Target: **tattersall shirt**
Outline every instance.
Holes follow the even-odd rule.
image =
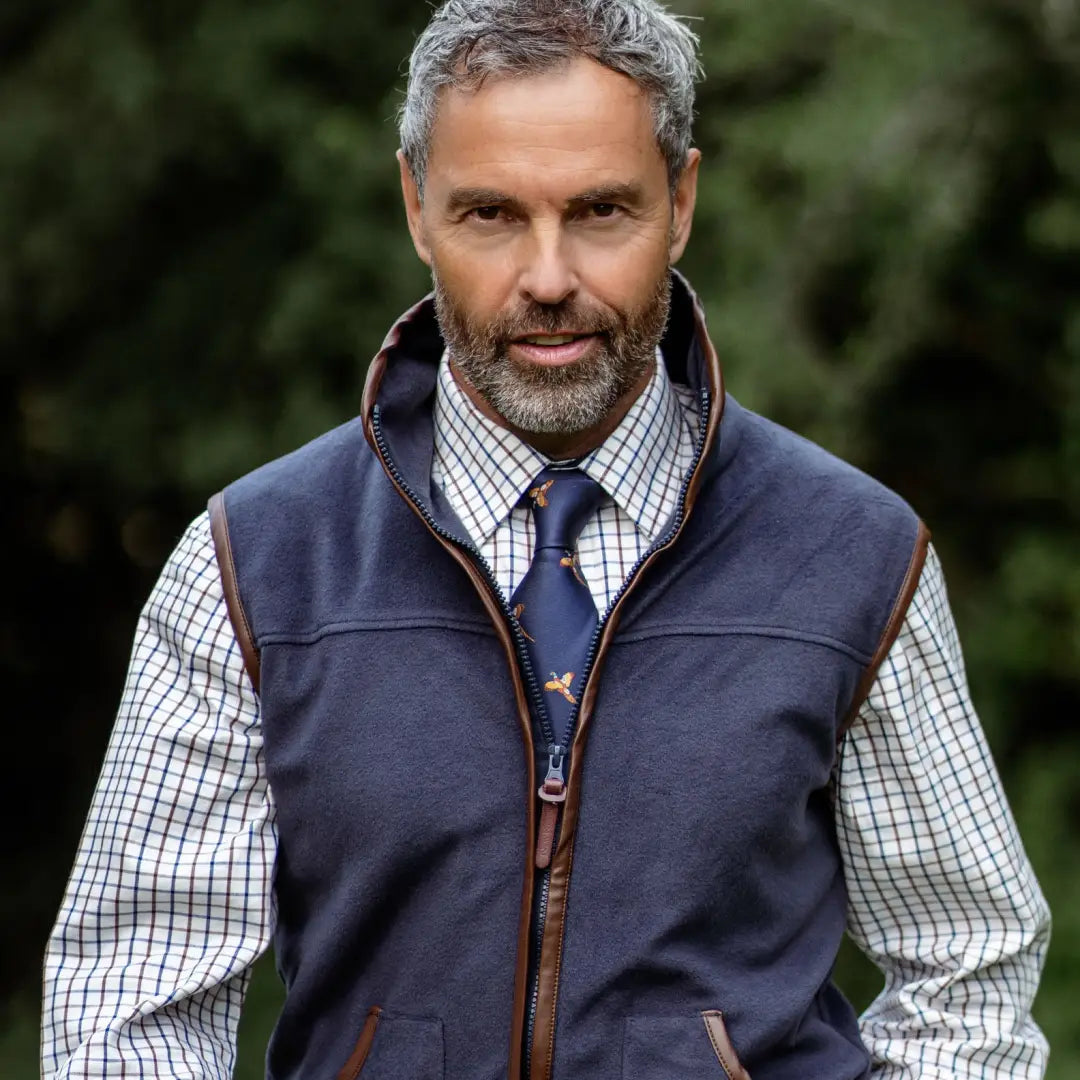
[[[235,1033],[252,962],[268,947],[275,919],[271,880],[276,851],[275,806],[266,778],[259,710],[227,615],[207,517],[202,514],[185,533],[141,614],[125,690],[71,878],[46,955],[42,1052],[45,1077],[231,1077],[235,1057]],[[877,1080],[998,1080],[1042,1077],[1048,1049],[1029,1014],[1049,934],[1049,914],[1024,852],[968,695],[963,663],[937,557],[932,549],[900,633],[843,747],[837,771],[836,826],[849,897],[848,929],[855,940],[885,972],[885,988],[859,1021]],[[661,364],[653,381],[613,435],[581,465],[610,495],[580,538],[580,562],[601,612],[676,505],[697,422],[692,395],[669,384]],[[434,482],[440,485],[509,597],[532,557],[531,517],[517,502],[546,459],[480,414],[457,388],[444,361],[437,390]]]

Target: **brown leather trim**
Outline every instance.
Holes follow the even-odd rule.
[[[241,653],[245,668],[256,694],[260,691],[261,658],[239,593],[224,501],[223,493],[219,492],[210,498],[208,505],[211,529],[227,610]]]
[[[726,401],[726,394],[722,366],[714,346],[709,336],[703,307],[697,295],[686,280],[677,271],[673,271],[681,280],[692,302],[695,320],[695,337],[705,359],[706,374],[713,400],[704,438],[703,462],[714,443],[723,417]],[[703,471],[699,466],[688,487],[684,519],[688,517],[696,501]]]
[[[472,582],[490,616],[497,635],[505,650],[513,683],[519,723],[524,741],[527,775],[526,823],[527,837],[514,988],[514,1006],[507,1080],[521,1080],[521,1048],[524,1038],[530,950],[530,930],[534,881],[535,842],[537,830],[535,793],[537,782],[531,722],[528,700],[518,664],[515,644],[499,603],[492,593],[485,578],[466,553],[434,532],[419,510],[396,482],[378,447],[374,432],[372,407],[386,363],[386,351],[396,343],[399,331],[396,326],[387,339],[387,345],[372,362],[364,394],[365,408],[363,419],[365,435],[395,489],[437,540],[461,566]],[[406,320],[418,309],[419,305],[405,316]]]
[[[355,1048],[347,1061],[338,1074],[336,1080],[355,1080],[360,1074],[370,1053],[382,1012],[381,1007],[375,1006],[370,1009]]]
[[[416,318],[433,299],[433,294],[428,294],[402,315],[390,329],[379,351],[369,365],[362,399],[361,414],[364,420],[364,429],[371,446],[376,448],[369,425],[376,401],[378,391],[386,366],[389,353],[400,344],[403,327]]]
[[[903,624],[904,619],[918,585],[926,558],[931,537],[929,529],[920,520],[916,539],[910,562],[892,610],[873,657],[864,672],[856,689],[852,703],[840,726],[838,733],[838,742],[842,741],[856,718],[875,682],[878,670],[894,644]]]
[[[607,652],[618,626],[622,609],[634,586],[661,553],[677,541],[685,526],[699,491],[706,461],[720,425],[725,399],[721,368],[716,351],[708,337],[701,305],[687,283],[686,288],[694,303],[696,337],[705,357],[708,378],[714,399],[708,420],[702,454],[688,486],[684,518],[668,546],[659,549],[644,563],[608,618],[582,698],[580,713],[572,749],[562,825],[550,871],[548,899],[538,972],[538,990],[533,1040],[530,1050],[530,1080],[550,1080],[554,1053],[555,1022],[568,890],[572,869],[574,841],[579,814],[584,751],[590,722],[599,688],[600,677]]]
[[[721,1011],[711,1010],[701,1013],[712,1046],[719,1062],[729,1080],[750,1080],[750,1076],[742,1065],[729,1038]]]

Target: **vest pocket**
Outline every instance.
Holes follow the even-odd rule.
[[[624,1030],[622,1080],[669,1080],[676,1076],[684,1080],[750,1080],[749,1075],[740,1063],[726,1030],[722,1013],[712,1010],[692,1016],[633,1016],[626,1018]]]
[[[337,1080],[437,1080],[444,1080],[444,1046],[442,1021],[434,1018],[410,1016],[392,1012],[387,1014],[379,1007],[373,1007],[369,1012],[353,1053],[337,1075]]]

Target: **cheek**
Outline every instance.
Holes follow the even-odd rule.
[[[461,245],[433,243],[431,249],[432,269],[444,289],[460,307],[481,318],[492,316],[507,304],[514,294],[516,275],[514,264],[505,251],[492,248],[486,251],[472,250]]]
[[[590,258],[583,260],[582,289],[609,306],[622,310],[637,308],[652,299],[659,281],[667,274],[670,265],[668,244],[649,237],[608,249],[595,249]]]

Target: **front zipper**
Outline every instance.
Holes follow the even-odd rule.
[[[550,885],[550,868],[540,874],[534,887],[533,909],[532,913],[533,935],[529,970],[531,983],[524,1035],[524,1043],[520,1049],[523,1065],[522,1080],[528,1080],[531,1063],[531,1049],[534,1036],[539,993],[539,972],[543,940],[543,929],[546,919]]]
[[[514,639],[516,654],[534,710],[547,746],[548,771],[537,793],[541,803],[536,850],[537,869],[541,871],[535,891],[532,914],[533,932],[533,953],[531,959],[531,984],[525,1028],[523,1080],[528,1080],[531,1070],[532,1049],[539,995],[540,965],[550,886],[550,865],[557,847],[566,793],[566,766],[577,727],[580,710],[605,628],[611,616],[634,585],[639,571],[652,556],[672,542],[683,525],[687,492],[703,455],[711,396],[709,389],[700,390],[699,433],[694,455],[680,488],[674,524],[671,529],[648,548],[637,561],[599,619],[586,655],[578,704],[570,714],[563,743],[555,739],[544,700],[529,657],[523,629],[508,605],[487,561],[473,544],[449,532],[436,522],[393,463],[381,426],[380,406],[372,408],[372,429],[376,445],[385,467],[396,484],[431,531],[443,540],[467,552],[481,571],[489,591],[505,617]]]

